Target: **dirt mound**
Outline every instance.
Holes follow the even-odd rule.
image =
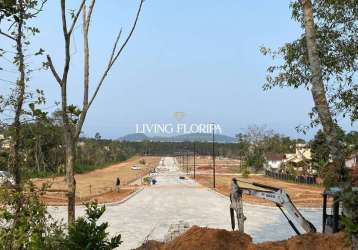
[[[164,244],[159,242],[149,241],[137,250],[201,250],[272,250],[349,250],[350,248],[346,246],[345,235],[342,233],[333,235],[313,234],[307,234],[290,238],[289,240],[273,242],[267,242],[258,244],[254,244],[250,236],[236,231],[232,232],[220,229],[216,229],[202,228],[195,226],[182,235],[171,241]]]
[[[308,250],[347,250],[352,249],[346,245],[346,239],[344,234],[342,233],[330,235],[326,235],[318,233],[312,233],[293,237],[288,240],[284,241],[273,242],[269,242],[257,244],[255,249],[260,250],[299,250],[303,249]]]
[[[164,243],[156,241],[150,240],[148,241],[144,244],[135,250],[161,250],[161,248],[164,244]]]
[[[238,231],[230,232],[220,229],[214,229],[202,228],[195,226],[182,235],[171,241],[162,246],[161,250],[193,250],[204,249],[208,250],[237,249],[241,249],[238,246],[242,249],[249,249],[249,247],[252,243],[252,240],[250,236],[245,234],[239,233]]]

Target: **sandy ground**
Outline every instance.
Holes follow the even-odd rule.
[[[235,176],[239,181],[254,183],[254,182],[263,184],[284,189],[290,196],[292,200],[297,207],[318,207],[318,208],[322,206],[322,198],[323,188],[317,186],[298,184],[286,182],[270,178],[263,176],[251,176],[248,178],[239,178]],[[216,176],[216,185],[217,191],[227,196],[229,195],[231,187],[231,181],[233,176]],[[205,186],[211,188],[213,185],[213,177],[206,175],[196,175],[196,181]],[[270,202],[250,196],[244,196],[244,200],[250,203],[263,205],[274,206],[274,204]],[[245,183],[240,184],[245,186]]]
[[[218,174],[225,173],[238,173],[240,170],[240,160],[223,158],[217,157],[215,160],[216,169]],[[195,159],[196,172],[200,174],[204,174],[209,173],[212,169],[213,162],[211,156],[197,156]],[[182,158],[181,157],[177,157],[177,161],[179,166],[182,167],[183,171],[186,171],[188,164],[188,169],[191,173],[193,170],[194,162],[194,158],[189,156],[188,161],[184,157],[184,163]]]
[[[87,201],[92,199],[96,199],[100,202],[111,202],[120,200],[127,196],[135,190],[137,186],[130,186],[129,184],[142,177],[148,174],[149,171],[159,165],[158,164],[161,157],[135,157],[130,160],[101,169],[96,170],[85,174],[76,174],[75,177],[77,186],[76,191],[76,200],[79,202]],[[66,196],[64,192],[66,189],[65,177],[54,177],[56,178],[34,179],[33,181],[35,185],[40,186],[45,183],[51,185],[50,190],[55,190],[60,192],[47,192],[42,199],[49,204],[66,204]],[[119,177],[121,181],[122,190],[118,193],[114,192],[115,188],[115,182],[117,177]],[[134,170],[130,169],[135,165],[140,166],[142,170]],[[142,158],[146,162],[145,166],[139,163]]]
[[[117,205],[108,206],[102,220],[110,222],[109,233],[112,235],[120,233],[124,242],[119,249],[131,249],[139,246],[148,239],[152,239],[162,241],[168,232],[171,225],[184,221],[191,226],[196,225],[204,227],[217,228],[230,230],[229,201],[227,197],[205,187],[188,178],[182,179],[179,177],[184,175],[177,167],[173,158],[165,158],[164,163],[156,177],[158,184],[154,186],[148,186],[125,202]],[[255,243],[272,240],[282,240],[294,235],[294,231],[290,228],[285,218],[277,208],[271,207],[244,203],[244,209],[247,220],[245,224],[245,232],[251,235]],[[320,232],[321,229],[321,209],[300,209],[303,215],[315,225]],[[60,220],[66,218],[66,207],[53,206],[49,208],[50,213],[56,218]],[[77,216],[84,215],[84,208],[81,206],[77,208]]]

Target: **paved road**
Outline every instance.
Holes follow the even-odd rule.
[[[162,240],[167,233],[170,225],[183,221],[193,225],[215,228],[221,228],[230,230],[229,206],[229,202],[228,198],[201,186],[193,181],[188,179],[182,180],[178,178],[183,174],[177,170],[174,158],[163,158],[164,166],[160,166],[162,169],[157,177],[157,185],[146,188],[123,204],[108,207],[103,217],[103,221],[110,221],[110,234],[121,233],[124,242],[119,249],[131,249],[140,245],[146,238],[153,239]],[[245,224],[245,231],[252,236],[255,242],[278,240],[286,239],[295,234],[277,208],[266,207],[257,205],[244,204],[244,209],[247,220]],[[320,231],[321,213],[321,209],[303,209],[302,212]],[[63,207],[51,207],[50,212],[57,218],[65,218],[66,212]],[[83,215],[83,208],[79,207],[77,210],[77,215]]]

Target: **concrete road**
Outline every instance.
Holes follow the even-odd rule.
[[[157,185],[148,187],[124,203],[112,206],[108,206],[103,218],[104,221],[108,221],[110,225],[110,234],[120,233],[124,242],[119,249],[131,249],[138,246],[147,239],[163,240],[171,224],[176,224],[180,221],[188,222],[190,226],[195,225],[206,227],[215,228],[231,229],[229,213],[229,199],[213,191],[201,186],[195,182],[189,179],[180,179],[179,177],[185,175],[178,170],[174,158],[163,158],[163,163],[159,168],[160,170],[156,177],[157,181]],[[251,235],[255,242],[278,240],[286,239],[295,234],[284,217],[278,209],[269,207],[248,204],[244,204],[244,211],[247,218],[245,225],[245,232]],[[301,209],[304,216],[314,224],[321,231],[321,209]],[[60,219],[66,217],[66,211],[64,207],[52,207],[48,209],[54,217]],[[84,211],[83,207],[78,207],[77,211],[77,215],[83,215]]]

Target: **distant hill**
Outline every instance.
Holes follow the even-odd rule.
[[[125,141],[136,142],[143,141],[147,140],[157,142],[212,142],[212,134],[208,133],[196,133],[186,134],[169,137],[164,137],[157,136],[153,137],[149,137],[142,133],[139,133],[135,134],[129,134],[118,139],[121,141]],[[215,142],[222,143],[236,143],[236,138],[225,135],[219,134],[215,134]]]

